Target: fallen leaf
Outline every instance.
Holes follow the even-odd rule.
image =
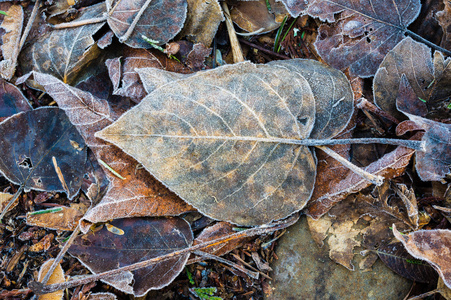
[[[451,3],[447,0],[443,0],[444,7],[442,11],[437,12],[435,16],[436,18],[443,30],[443,33],[442,42],[440,46],[446,49],[450,49],[451,47]]]
[[[182,28],[186,17],[187,7],[187,0],[137,0],[107,0],[108,18],[108,24],[120,41],[134,48],[151,48],[151,45],[142,38],[142,35],[155,41],[159,44],[164,44],[174,37]]]
[[[199,244],[236,233],[233,229],[233,225],[229,223],[225,222],[219,222],[215,224],[206,228],[198,235],[194,241],[193,245]],[[243,238],[239,239],[236,239],[226,242],[221,243],[205,248],[198,250],[200,251],[219,256],[226,254],[235,249],[243,245],[243,243],[249,240],[249,238]],[[188,261],[189,264],[204,260],[203,256],[199,256],[192,258]]]
[[[10,181],[15,184],[22,185],[26,191],[31,189],[41,191],[54,191],[65,192],[71,200],[79,191],[85,171],[86,159],[86,146],[83,139],[69,120],[64,112],[57,108],[44,107],[39,109],[16,114],[0,123],[0,134],[3,138],[0,142],[0,150],[2,154],[0,158],[0,172]],[[55,169],[55,165],[52,161],[52,157],[56,158],[57,164],[61,171],[60,175],[65,179],[62,183]]]
[[[54,30],[42,36],[27,48],[22,51],[20,58],[20,64],[25,74],[33,70],[53,75],[66,83],[73,84],[85,67],[96,58],[100,55],[100,50],[96,44],[93,35],[106,23],[103,22],[65,29]],[[80,14],[76,21],[87,20],[93,18],[102,16],[105,11],[105,3],[101,3],[85,8]]]
[[[76,208],[76,206],[69,207],[58,207],[56,212],[42,213],[37,212],[27,213],[26,222],[28,226],[38,226],[43,227],[49,229],[69,231],[73,231],[77,226],[79,221],[83,216],[84,212],[83,212]]]
[[[356,196],[350,196],[345,200],[334,206],[329,213],[316,220],[309,218],[307,219],[312,236],[320,247],[325,241],[330,249],[329,254],[331,259],[349,269],[354,270],[352,262],[355,254],[354,248],[359,247],[373,250],[375,246],[385,241],[386,242],[393,238],[391,231],[389,227],[394,223],[398,224],[398,227],[409,228],[401,220],[408,218],[399,212],[397,207],[393,207],[387,204],[387,199],[382,195],[377,198],[360,194]],[[363,265],[368,269],[376,259],[374,253],[370,263],[367,262]]]
[[[0,192],[0,211],[3,211],[7,205],[14,195],[13,194],[5,193]],[[11,206],[10,209],[11,209],[17,205],[18,201],[16,201],[15,205]]]
[[[430,265],[423,261],[415,259],[408,253],[400,242],[394,242],[390,243],[384,243],[377,249],[377,253],[380,259],[391,269],[398,274],[413,281],[425,283],[432,283],[436,281],[438,276],[434,269]]]
[[[289,15],[287,11],[282,3],[277,3],[273,0],[268,1],[272,11],[268,11],[266,0],[258,0],[256,1],[241,1],[237,3],[237,5],[232,8],[230,12],[232,20],[238,27],[248,32],[258,32],[258,34],[268,33],[280,27],[284,17]]]
[[[316,219],[320,217],[330,210],[335,204],[341,201],[351,194],[359,191],[371,185],[370,183],[359,176],[351,172],[343,179],[339,183],[334,185],[327,193],[320,195],[316,198],[312,198],[306,213],[313,218]],[[414,150],[400,146],[393,151],[386,154],[381,158],[364,168],[369,173],[382,176],[386,179],[391,179],[402,175],[410,161],[410,159],[415,152]]]
[[[451,59],[444,60],[443,56],[438,52],[434,52],[434,59],[432,59],[430,48],[423,44],[415,41],[409,37],[407,37],[388,53],[380,65],[374,79],[373,87],[375,103],[381,108],[395,117],[401,119],[406,118],[396,109],[396,100],[399,96],[401,82],[403,73],[416,96],[416,99],[411,101],[425,102],[428,111],[447,100],[451,95]],[[413,102],[408,105],[418,105]]]
[[[393,233],[398,240],[402,242],[407,251],[414,257],[418,259],[424,260],[432,265],[439,274],[448,288],[451,288],[451,267],[450,263],[451,251],[450,253],[451,245],[451,231],[442,229],[428,230],[420,230],[406,234],[401,234],[397,229],[395,225],[393,225]]]
[[[396,0],[388,2],[384,1],[372,1],[350,2],[346,0],[281,0],[293,16],[297,16],[302,13],[332,23],[331,25],[324,24],[319,27],[319,32],[315,47],[320,56],[330,65],[341,70],[350,67],[350,75],[357,75],[361,77],[369,77],[375,74],[380,63],[389,50],[396,46],[398,42],[402,40],[409,24],[413,22],[419,14],[421,5],[419,0]]]
[[[0,122],[13,115],[20,112],[25,111],[30,111],[32,108],[28,101],[19,89],[14,85],[0,78]]]
[[[142,163],[147,170],[182,198],[209,217],[244,225],[257,225],[283,218],[301,209],[310,198],[315,176],[315,159],[308,148],[279,143],[276,138],[301,139],[308,137],[314,122],[314,99],[308,83],[300,74],[295,75],[285,68],[262,65],[256,66],[250,63],[242,63],[202,72],[161,87],[150,94],[137,106],[122,116],[119,120],[95,135],[117,145]]]
[[[114,220],[110,224],[124,231],[123,235],[114,234],[107,230],[105,226],[99,231],[89,233],[76,239],[68,252],[77,258],[93,273],[99,273],[161,256],[174,251],[190,247],[193,241],[193,236],[189,224],[181,218],[134,218]],[[122,291],[139,297],[146,294],[150,289],[159,289],[169,284],[182,270],[190,254],[186,254],[131,272],[124,272],[117,276],[102,280]]]
[[[210,46],[216,33],[220,23],[225,20],[224,18],[221,7],[218,0],[188,0],[188,10],[187,17],[180,36],[185,37],[194,43],[201,43],[207,47]]]
[[[186,58],[185,63],[192,71],[198,71],[202,70],[206,68],[206,66],[204,63],[205,59],[211,54],[212,49],[210,48],[206,48],[203,44],[199,43],[193,45],[193,49],[189,52]]]
[[[6,15],[2,15],[0,21],[1,23],[0,28],[4,30],[4,32],[1,36],[1,40],[2,44],[0,48],[3,59],[0,63],[0,74],[2,78],[9,80],[13,77],[16,69],[17,61],[20,49],[19,48],[19,44],[21,37],[22,29],[24,18],[24,14],[21,4],[0,3],[0,10],[4,11]]]
[[[65,282],[65,275],[60,263],[58,263],[55,269],[49,279],[46,285]],[[63,300],[64,290],[58,290],[58,291],[51,293],[39,295],[38,300]],[[48,272],[54,261],[54,259],[49,259],[42,264],[40,268],[37,281],[42,281],[45,276]]]
[[[95,97],[91,94],[65,84],[53,76],[39,73],[33,73],[33,79],[43,86],[48,94],[53,97],[61,109],[65,110],[72,122],[82,135],[87,144],[97,157],[127,180],[120,179],[104,166],[102,167],[110,182],[109,188],[102,200],[85,214],[83,220],[92,223],[104,222],[112,219],[128,217],[177,215],[194,209],[181,200],[151,176],[132,158],[118,148],[95,137],[94,132],[102,129],[118,118],[124,112],[123,107],[112,106],[105,100]],[[82,229],[85,233],[91,225],[83,223]]]

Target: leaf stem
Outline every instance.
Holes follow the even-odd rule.
[[[29,287],[37,294],[43,294],[50,293],[55,291],[73,287],[113,276],[123,272],[132,271],[146,267],[168,260],[168,259],[189,253],[233,240],[242,238],[271,233],[272,232],[286,228],[296,223],[299,218],[299,214],[296,213],[285,220],[280,221],[273,224],[268,224],[229,235],[213,240],[202,243],[157,257],[113,270],[91,275],[81,278],[72,280],[62,283],[48,285],[44,285],[43,283],[34,281],[29,283]]]
[[[405,30],[406,34],[419,41],[425,44],[438,51],[440,51],[448,56],[451,56],[451,51],[450,51],[439,46],[429,41],[417,34],[409,30]]]

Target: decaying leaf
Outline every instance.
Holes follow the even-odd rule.
[[[39,212],[27,213],[26,221],[27,225],[32,226],[38,226],[50,229],[58,230],[73,231],[77,226],[79,220],[83,217],[84,211],[79,209],[77,209],[77,205],[74,205],[70,207],[59,207],[56,209],[51,210],[46,213],[46,211]]]
[[[60,264],[57,264],[57,266],[50,277],[48,283],[47,281],[47,285],[57,283],[61,283],[65,282],[65,275],[63,270]],[[38,300],[63,300],[64,290],[59,290],[58,291],[51,293],[38,296]],[[38,279],[38,281],[41,281],[45,276],[49,270],[54,261],[54,259],[49,259],[41,265],[39,272]]]
[[[194,209],[181,200],[146,172],[139,163],[118,148],[94,137],[94,132],[102,129],[118,118],[123,112],[124,107],[111,106],[106,100],[95,97],[91,94],[65,84],[53,76],[39,73],[33,73],[33,79],[45,88],[46,92],[53,97],[61,109],[65,110],[69,118],[85,139],[87,144],[97,157],[123,177],[125,180],[120,179],[104,166],[102,166],[110,182],[109,188],[102,201],[86,213],[83,220],[94,223],[103,222],[117,218],[147,216],[156,216],[177,215]],[[91,225],[87,224],[81,229],[86,232]]]
[[[32,108],[28,101],[19,89],[14,85],[0,78],[0,122],[13,115],[20,112],[25,111],[30,111]]]
[[[439,274],[448,288],[451,288],[451,231],[439,229],[431,230],[420,230],[406,234],[401,234],[397,229],[395,225],[393,225],[393,233],[398,240],[402,242],[407,251],[414,257],[418,259],[424,260],[432,265]]]
[[[357,75],[361,77],[369,77],[375,74],[380,63],[389,50],[393,48],[403,37],[408,25],[414,21],[420,12],[421,5],[419,0],[369,1],[352,2],[345,0],[281,0],[293,16],[297,16],[302,13],[315,17],[319,17],[321,21],[334,22],[330,25],[320,25],[318,38],[315,44],[317,51],[326,62],[336,68],[342,70],[349,67],[351,75]]]
[[[328,214],[316,220],[308,217],[309,228],[315,241],[321,246],[325,240],[330,250],[329,253],[330,258],[344,266],[350,270],[355,270],[352,261],[355,254],[355,247],[363,247],[366,249],[374,249],[375,245],[388,241],[393,238],[390,228],[391,224],[396,223],[398,227],[407,228],[406,224],[402,222],[402,218],[407,219],[407,216],[403,216],[396,207],[392,207],[387,204],[388,198],[384,195],[380,195],[376,198],[371,196],[358,195],[349,197],[332,208]],[[370,267],[376,258],[375,254],[370,253],[367,259],[360,268],[363,269]]]
[[[188,11],[186,21],[180,34],[180,36],[185,37],[194,43],[201,43],[207,47],[209,47],[215,35],[220,23],[225,20],[218,0],[188,0]]]
[[[369,186],[371,184],[354,173],[351,172],[337,184],[333,185],[328,193],[322,194],[318,194],[318,197],[312,199],[307,209],[307,214],[316,219],[328,212],[336,203],[341,201],[351,194],[359,191]],[[410,161],[410,159],[415,152],[414,150],[400,146],[393,151],[386,154],[381,158],[364,168],[369,173],[383,176],[386,179],[391,179],[403,174]]]
[[[12,194],[6,193],[2,193],[1,191],[0,196],[0,211],[3,211],[7,205],[14,195]],[[11,207],[10,209],[11,209],[16,205],[12,206]],[[16,204],[17,206],[17,201]]]
[[[443,0],[444,7],[442,11],[437,12],[435,16],[443,30],[443,34],[441,46],[442,47],[446,49],[450,49],[451,47],[451,3],[447,0]]]
[[[74,197],[80,188],[85,170],[86,160],[86,146],[83,139],[69,120],[64,112],[57,108],[44,107],[39,109],[16,114],[0,123],[0,136],[4,137],[0,141],[0,150],[2,154],[0,158],[0,172],[10,181],[19,185],[23,185],[25,190],[55,191],[66,192],[70,200]],[[55,164],[51,158],[55,158],[60,171],[60,175],[55,169]]]
[[[285,217],[302,208],[310,197],[315,175],[315,159],[308,148],[279,143],[276,138],[302,139],[308,137],[314,122],[314,99],[308,83],[300,74],[294,74],[287,69],[263,65],[257,67],[250,63],[242,63],[197,73],[187,78],[176,81],[161,87],[150,94],[137,106],[122,116],[119,120],[95,135],[115,144],[141,162],[147,170],[182,198],[208,216],[238,224],[249,225],[263,224]]]
[[[284,17],[288,15],[288,13],[282,3],[276,3],[275,0],[268,0],[272,11],[268,11],[266,0],[259,0],[257,1],[241,1],[237,3],[237,5],[232,8],[230,12],[233,22],[242,29],[248,32],[257,32],[260,34],[270,32],[280,27]]]
[[[108,16],[108,24],[120,41],[125,43],[131,47],[138,48],[151,48],[151,45],[142,38],[142,35],[155,41],[159,44],[164,44],[174,37],[182,28],[186,17],[187,7],[187,0],[107,0]]]
[[[76,257],[90,270],[94,273],[98,273],[154,258],[178,250],[190,247],[193,241],[193,236],[189,224],[181,218],[134,218],[114,220],[109,224],[123,231],[124,235],[118,235],[111,232],[104,226],[101,230],[78,237],[69,250],[70,254]],[[159,289],[169,284],[182,270],[190,254],[185,254],[136,271],[122,273],[117,276],[103,279],[109,284],[126,293],[133,294],[137,297],[144,295],[151,289]]]
[[[373,85],[374,97],[376,104],[381,108],[395,117],[401,119],[405,118],[397,109],[396,104],[396,100],[399,96],[403,73],[417,97],[410,102],[425,102],[428,111],[443,103],[447,101],[451,95],[451,59],[444,59],[441,53],[437,52],[434,53],[434,58],[431,57],[431,49],[425,45],[407,37],[388,53],[380,65],[375,76]],[[421,105],[419,104],[411,103],[408,105]]]
[[[24,17],[22,6],[18,4],[2,3],[0,5],[0,10],[4,11],[6,15],[1,15],[0,20],[1,24],[0,28],[4,30],[4,32],[1,36],[1,52],[3,59],[0,63],[0,76],[5,79],[10,80],[13,76],[15,72],[18,57],[20,49],[19,48],[19,44],[21,36]]]
[[[76,78],[86,65],[93,61],[100,54],[100,50],[94,40],[93,36],[104,24],[105,22],[58,30],[54,30],[47,34],[42,36],[29,47],[22,51],[20,59],[22,69],[26,74],[32,70],[51,74],[69,84],[73,83]],[[88,7],[81,12],[77,20],[80,21],[102,16],[105,11],[105,3],[101,3]]]
[[[404,277],[417,282],[430,283],[435,282],[438,276],[434,269],[430,265],[423,261],[415,259],[408,253],[400,242],[394,242],[390,243],[384,243],[377,249],[377,253],[380,259],[391,269],[400,275]]]

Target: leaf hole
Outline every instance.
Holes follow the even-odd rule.
[[[366,40],[367,43],[371,43],[371,38],[369,37],[367,37]]]
[[[33,165],[31,159],[29,157],[25,157],[23,160],[18,163],[19,166],[25,169],[32,169],[33,167]]]
[[[297,120],[298,122],[305,126],[307,123],[308,122],[308,118],[306,117],[300,118],[298,115]]]

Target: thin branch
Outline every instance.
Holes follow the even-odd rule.
[[[174,257],[186,254],[233,240],[259,235],[267,234],[290,226],[297,222],[300,214],[296,213],[285,220],[277,222],[273,224],[268,224],[242,231],[210,241],[199,244],[161,256],[120,268],[92,275],[62,283],[48,285],[44,285],[40,282],[36,282],[36,281],[29,283],[29,287],[37,294],[43,294],[50,293],[55,291],[73,287],[117,275],[123,272],[127,272],[132,271],[165,261]]]
[[[377,175],[372,174],[360,168],[344,158],[334,151],[329,148],[322,146],[316,146],[330,156],[335,159],[348,168],[356,174],[367,180],[372,183],[378,186],[382,185],[384,180],[384,177]]]
[[[80,225],[78,225],[74,231],[72,233],[69,239],[65,244],[63,248],[62,248],[53,262],[50,268],[41,282],[44,286],[47,283],[57,266],[63,257],[65,253],[66,253],[80,231]]]
[[[248,41],[244,39],[238,39],[240,42],[254,48],[271,55],[272,56],[286,60],[291,58],[285,55],[280,54],[275,52],[271,50],[265,49],[265,48],[253,43]]]
[[[439,46],[429,41],[415,33],[409,30],[404,31],[410,36],[418,41],[419,41],[425,44],[438,51],[440,51],[448,56],[451,56],[451,51],[450,51]]]
[[[242,62],[245,60],[239,43],[238,40],[230,14],[227,4],[224,0],[222,3],[223,13],[226,20],[226,24],[231,45],[234,63]]]
[[[141,18],[147,8],[150,4],[152,0],[147,0],[141,7],[138,13],[134,18],[132,24],[131,23],[124,35],[119,38],[119,40],[122,44],[123,43],[128,40],[131,35],[135,29],[136,26],[138,22]],[[110,14],[111,16],[112,12],[110,12]]]
[[[221,257],[214,255],[202,251],[198,251],[200,250],[192,252],[195,254],[202,257],[204,259],[216,260],[217,261],[230,266],[241,272],[245,273],[248,276],[254,279],[258,279],[259,275],[259,272],[254,272],[246,269],[242,266],[241,266]]]
[[[53,25],[49,25],[53,28],[56,29],[62,29],[78,27],[87,25],[99,23],[104,22],[107,20],[107,16],[106,14],[101,17],[91,18],[86,20],[82,20],[69,22]]]
[[[35,19],[36,19],[40,5],[40,0],[36,0],[36,1],[31,14],[29,18],[28,22],[20,40],[17,53],[21,53],[20,52],[30,32]]]

